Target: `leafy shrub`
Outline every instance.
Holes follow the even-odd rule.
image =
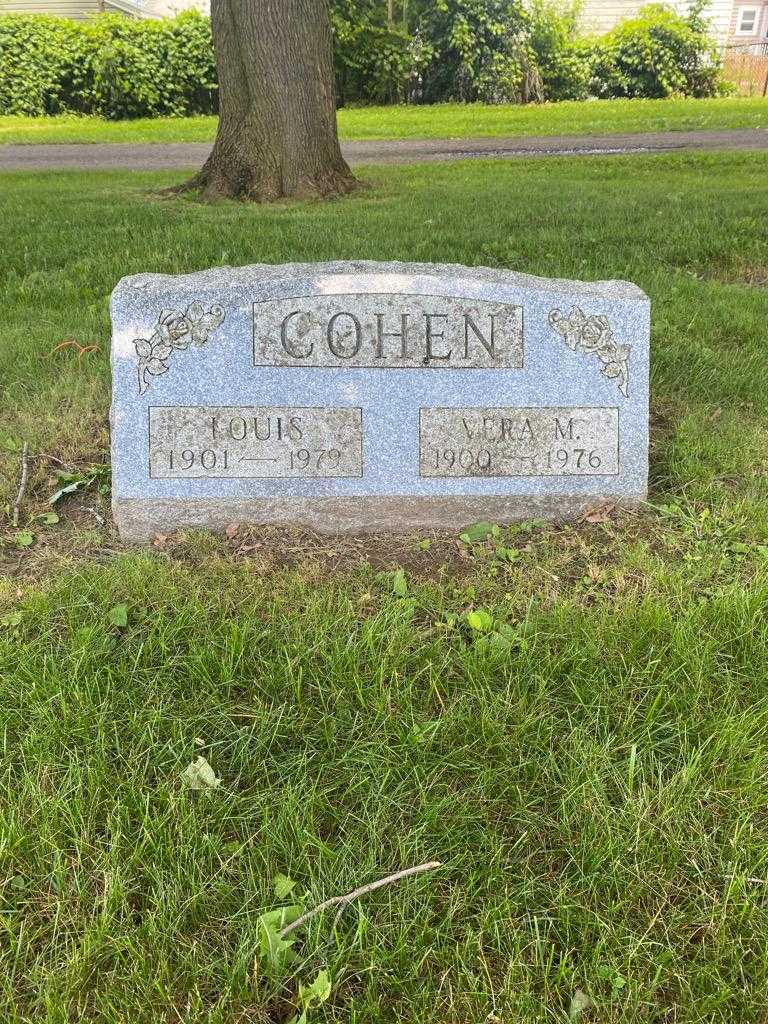
[[[407,85],[415,63],[410,37],[402,26],[387,25],[385,5],[378,0],[333,0],[331,7],[331,19],[334,37],[334,62],[338,104],[343,105],[348,101],[382,103],[402,102],[408,98]]]
[[[719,62],[701,13],[705,0],[697,0],[687,18],[662,5],[651,5],[601,39],[589,42],[577,37],[576,0],[494,0],[401,0],[392,7],[383,0],[331,0],[336,82],[339,102],[403,102],[478,101],[492,103],[611,97],[709,96],[722,90]],[[217,108],[217,83],[209,19],[190,11],[168,20],[135,20],[107,13],[82,22],[40,15],[0,15],[0,113],[38,115],[73,112],[116,118],[214,113]]]
[[[591,47],[577,36],[578,20],[578,4],[574,3],[569,7],[552,0],[534,0],[531,6],[529,41],[539,69],[543,94],[547,100],[579,100],[587,98],[592,74]]]
[[[80,100],[82,81],[81,65],[87,60],[87,52],[83,45],[83,35],[79,25],[66,19],[43,16],[25,16],[7,15],[0,18],[0,113],[38,115],[58,113],[67,110],[83,110]]]
[[[416,26],[417,35],[428,42],[431,52],[423,68],[423,97],[426,102],[451,100],[495,103],[518,102],[538,95],[539,77],[533,56],[527,41],[527,15],[520,0],[430,0],[421,5]]]
[[[705,0],[698,0],[686,17],[661,4],[652,4],[642,9],[637,17],[622,22],[595,44],[593,55],[593,77],[591,87],[593,94],[602,97],[628,97],[661,98],[676,95],[702,97],[715,95],[721,90],[720,61],[701,14]]]
[[[84,22],[38,15],[8,15],[0,17],[0,113],[38,115],[66,112],[97,114],[111,118],[209,113],[216,109],[217,87],[209,20],[192,11],[172,19],[135,21],[119,15],[101,15]]]
[[[167,20],[131,21],[119,15],[97,17],[87,29],[91,37],[94,101],[97,110],[115,118],[161,115],[182,115],[192,113],[210,113],[214,108],[214,94],[217,87],[209,20],[192,11]]]

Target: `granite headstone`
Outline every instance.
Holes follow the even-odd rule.
[[[135,542],[182,527],[219,528],[231,523],[294,523],[326,531],[459,527],[480,519],[502,522],[533,517],[574,518],[605,500],[629,506],[646,498],[648,458],[649,300],[637,286],[619,281],[585,283],[532,277],[493,269],[398,263],[347,262],[216,269],[178,277],[144,274],[123,279],[112,294],[112,447],[114,516],[122,538]]]

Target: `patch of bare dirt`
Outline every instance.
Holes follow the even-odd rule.
[[[725,284],[739,284],[751,287],[762,288],[768,287],[768,266],[747,266],[717,270],[708,270],[696,275],[703,280],[713,280]]]

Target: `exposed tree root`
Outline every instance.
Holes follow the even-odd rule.
[[[289,199],[306,199],[329,200],[340,198],[365,186],[347,170],[332,170],[313,177],[301,177],[289,190],[273,176],[264,177],[256,173],[242,172],[228,172],[217,163],[210,167],[211,160],[201,170],[185,183],[162,190],[162,195],[173,196],[195,193],[204,201],[211,202],[224,199],[258,203],[269,203]]]

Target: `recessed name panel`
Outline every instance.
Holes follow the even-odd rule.
[[[211,478],[337,478],[362,476],[362,414],[359,408],[237,406],[233,407],[201,406],[149,407],[150,476],[154,479]]]
[[[419,419],[419,456],[421,477],[461,477],[578,476],[616,475],[619,471],[619,412],[617,408],[560,407],[507,408],[421,408]]]
[[[480,299],[429,295],[381,293],[377,294],[347,293],[326,295],[306,295],[253,303],[254,366],[477,369],[520,368],[523,364],[523,313],[522,306]]]

